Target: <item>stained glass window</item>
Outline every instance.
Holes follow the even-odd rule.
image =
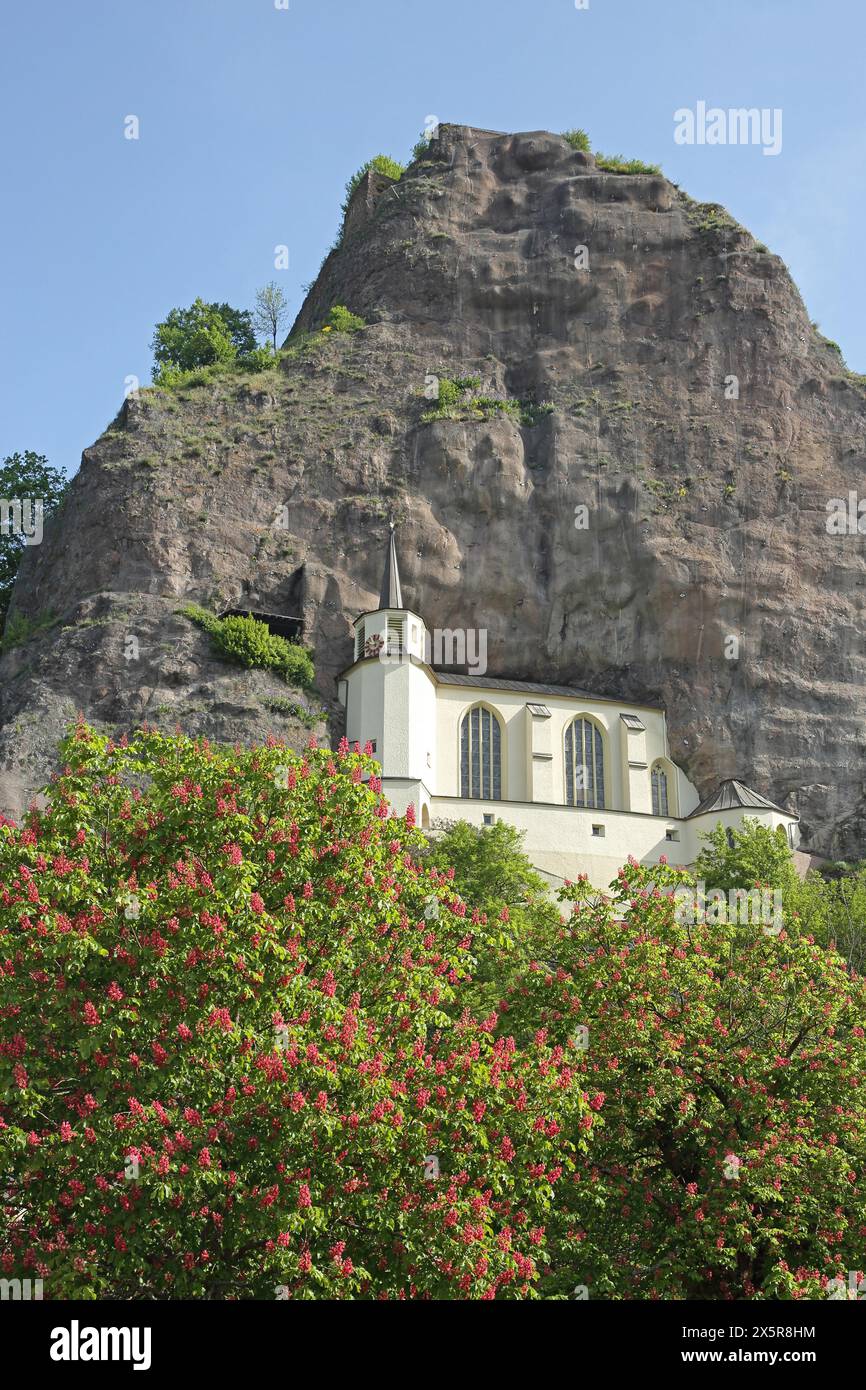
[[[669,816],[667,774],[661,766],[657,765],[652,768],[651,776],[652,786],[652,813],[656,816]]]
[[[467,798],[501,800],[501,726],[495,714],[485,706],[476,706],[463,717],[460,734],[461,764],[460,778],[461,796]]]
[[[605,807],[604,770],[604,752],[602,735],[597,726],[588,719],[576,718],[567,729],[565,738],[566,804],[600,809]]]

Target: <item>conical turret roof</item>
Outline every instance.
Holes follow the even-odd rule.
[[[395,524],[390,522],[390,534],[384,569],[380,595],[379,609],[403,609],[403,603],[395,541]]]

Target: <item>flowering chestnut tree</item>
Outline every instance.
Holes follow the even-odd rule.
[[[0,829],[0,1263],[5,1277],[43,1277],[45,1297],[516,1298],[532,1296],[545,1263],[549,1217],[594,1120],[568,1048],[540,1038],[520,1047],[490,1019],[472,1017],[460,1004],[480,927],[439,870],[423,870],[412,857],[420,833],[389,815],[370,753],[310,749],[302,758],[277,744],[245,752],[146,731],[115,744],[80,723],[65,741],[46,807]]]
[[[690,922],[674,891],[693,882],[687,873],[662,864],[648,869],[629,861],[608,898],[581,881],[561,894],[572,906],[569,922],[517,946],[500,970],[502,1023],[518,1038],[542,1028],[549,1044],[578,1045],[584,1089],[605,1119],[556,1208],[548,1292],[584,1286],[590,1298],[691,1299],[821,1298],[832,1288],[855,1289],[862,1276],[866,1246],[866,983],[831,949],[820,946],[791,918],[783,928],[729,923],[715,910]]]

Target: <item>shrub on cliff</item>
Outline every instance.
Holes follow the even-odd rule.
[[[582,129],[571,129],[563,132],[563,137],[569,144],[574,149],[580,152],[591,153],[591,146],[589,137],[586,131]]]
[[[597,167],[603,171],[624,174],[640,174],[662,176],[661,166],[655,164],[650,164],[635,158],[628,159],[620,155],[606,155],[596,152],[595,157]]]
[[[354,333],[365,327],[366,323],[362,317],[351,312],[344,305],[336,305],[330,309],[325,326],[325,330],[340,333]]]
[[[23,829],[0,824],[0,1174],[0,1265],[6,1277],[42,1277],[47,1297],[521,1298],[532,1293],[545,1257],[545,1227],[555,1192],[594,1119],[575,1081],[568,1053],[540,1038],[522,1048],[459,1009],[478,928],[440,874],[417,869],[409,855],[419,833],[389,816],[371,758],[347,748],[296,755],[277,745],[241,753],[147,731],[118,746],[80,724],[65,742],[47,807],[31,812]]]
[[[288,683],[303,689],[310,688],[314,684],[315,673],[311,655],[305,648],[271,632],[266,622],[255,618],[251,615],[220,618],[197,605],[188,605],[179,612],[203,628],[211,637],[217,650],[226,659],[248,668],[271,669],[283,675]]]
[[[288,682],[305,688],[313,685],[314,669],[310,655],[304,648],[270,632],[266,623],[249,616],[232,616],[221,620],[213,636],[217,647],[227,658],[249,668],[256,667],[275,670],[283,674]]]
[[[395,180],[399,180],[407,167],[387,155],[380,154],[368,160],[351,176],[346,185],[344,199],[341,210],[345,218],[352,196],[366,173],[371,170],[387,176]]]

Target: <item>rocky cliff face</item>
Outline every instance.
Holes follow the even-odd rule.
[[[827,500],[862,488],[866,384],[814,330],[784,265],[715,205],[697,205],[662,176],[607,173],[561,138],[544,132],[510,135],[444,125],[425,156],[396,183],[372,174],[356,190],[340,247],[329,255],[306,301],[279,369],[248,379],[229,375],[180,390],[142,392],[89,450],[61,515],[25,558],[14,607],[29,618],[57,620],[0,662],[0,804],[14,811],[47,774],[56,737],[76,708],[113,729],[149,721],[249,741],[277,732],[300,741],[316,716],[295,710],[279,680],[215,662],[206,636],[175,613],[183,601],[304,615],[326,706],[338,671],[351,660],[350,619],[375,604],[388,517],[396,520],[405,600],[433,626],[487,629],[489,674],[550,679],[667,704],[672,753],[702,790],[732,774],[799,813],[811,848],[829,854],[866,853],[864,537],[827,534]],[[425,422],[431,377],[481,380],[467,395],[522,401],[506,412],[486,404]],[[358,334],[316,333],[333,304],[344,304],[368,322]],[[125,659],[130,635],[139,642],[139,659]]]

